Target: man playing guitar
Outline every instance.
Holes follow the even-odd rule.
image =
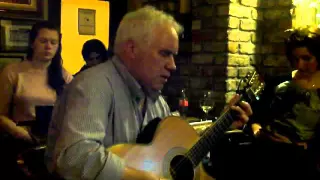
[[[178,37],[184,29],[171,16],[150,6],[147,6],[125,15],[120,24],[116,34],[114,49],[115,56],[110,60],[79,74],[65,91],[55,107],[53,117],[49,131],[46,157],[49,170],[66,179],[78,179],[143,180],[160,180],[161,175],[141,170],[136,166],[129,166],[123,158],[128,158],[128,155],[121,158],[118,154],[123,154],[119,145],[117,154],[105,148],[121,143],[135,143],[136,137],[149,122],[156,117],[164,118],[170,115],[169,107],[159,93],[176,67],[173,57],[178,53],[179,43]],[[252,113],[249,103],[241,102],[238,107],[232,104],[240,98],[236,95],[229,107],[237,112],[238,122],[246,123]],[[144,169],[153,169],[152,164],[147,160],[143,162]],[[132,148],[136,156],[140,156],[142,152]],[[173,118],[172,121],[183,125],[182,121]],[[180,126],[174,126],[173,130],[178,130]]]

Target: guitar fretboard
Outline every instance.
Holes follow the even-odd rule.
[[[233,118],[232,111],[229,109],[222,114],[212,126],[207,129],[201,137],[199,141],[186,153],[186,157],[188,157],[192,162],[195,168],[210,150],[222,136],[224,136],[225,131],[228,130],[228,129],[234,120]]]

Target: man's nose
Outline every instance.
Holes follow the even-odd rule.
[[[166,65],[166,68],[171,71],[175,71],[176,70],[176,66],[174,57],[172,56]]]
[[[45,48],[47,49],[51,49],[52,48],[52,44],[49,42],[47,42]]]
[[[300,59],[299,59],[297,63],[297,68],[299,69],[304,67],[304,60]]]

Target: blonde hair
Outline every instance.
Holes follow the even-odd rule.
[[[170,15],[153,7],[148,5],[135,11],[127,13],[123,18],[117,30],[114,45],[114,53],[120,53],[120,44],[126,41],[131,40],[141,43],[144,42],[147,44],[149,44],[151,38],[154,34],[152,32],[154,28],[158,25],[164,24],[168,24],[172,26],[176,31],[179,34],[183,33],[183,27]]]

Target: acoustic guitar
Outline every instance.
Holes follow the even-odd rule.
[[[147,144],[120,144],[112,146],[107,149],[111,152],[114,153],[125,160],[127,166],[137,169],[151,172],[165,179],[182,180],[210,180],[215,178],[209,176],[204,170],[203,166],[199,164],[218,140],[222,138],[234,120],[234,112],[228,109],[217,119],[217,121],[207,128],[201,137],[197,133],[187,122],[179,117],[172,116],[161,120],[157,126],[151,142]],[[239,91],[241,100],[245,100],[250,103],[259,99],[259,96],[264,87],[264,83],[260,80],[260,76],[255,72],[248,74],[242,81],[243,90]]]

